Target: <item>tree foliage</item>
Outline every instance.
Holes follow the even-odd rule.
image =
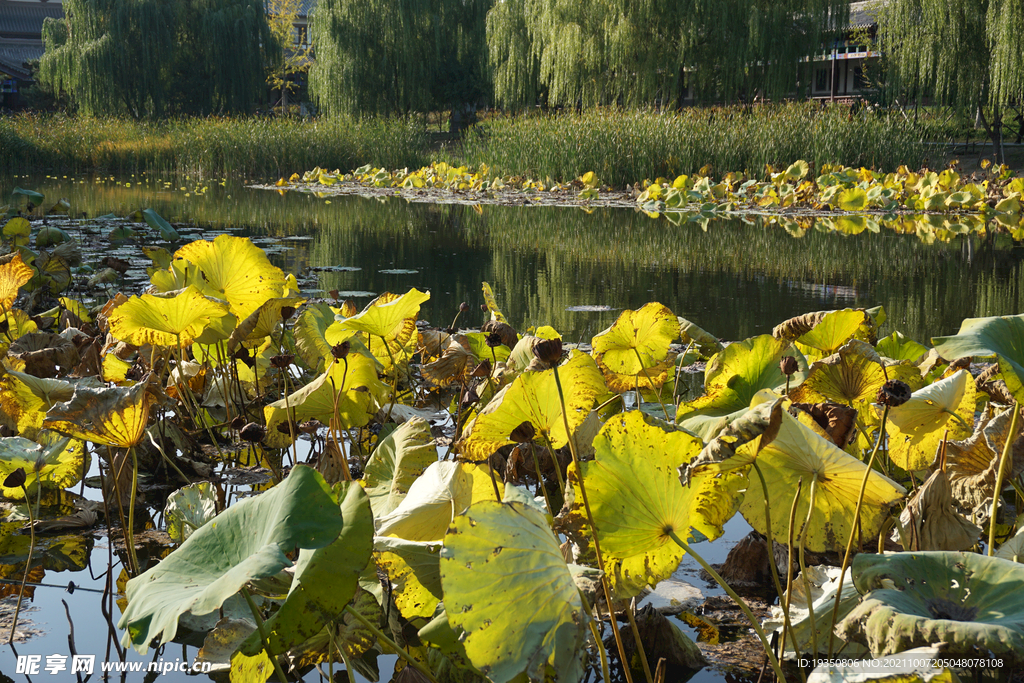
[[[701,98],[789,94],[795,90],[800,60],[815,55],[829,34],[845,25],[848,15],[847,0],[598,0],[582,3],[571,0],[505,0],[496,4],[488,16],[489,54],[497,102],[507,106],[530,104],[537,91],[546,90],[551,103],[566,104],[620,103],[625,104],[668,103],[680,97],[688,87]]]
[[[265,65],[277,46],[269,31],[261,0],[66,0],[64,19],[47,19],[42,29],[46,50],[40,62],[39,80],[55,92],[64,92],[82,113],[98,115],[126,113],[134,117],[250,110],[263,94]]]
[[[403,0],[396,2],[381,0],[320,0],[312,20],[312,35],[316,50],[316,61],[310,71],[310,86],[318,106],[326,113],[389,114],[447,108],[474,101],[486,93],[485,20],[492,0]]]
[[[312,42],[297,40],[295,25],[303,4],[303,0],[266,0],[269,29],[275,40],[282,48],[279,58],[268,72],[267,82],[272,88],[282,91],[282,111],[287,114],[287,95],[300,89],[295,77],[307,72],[313,57]]]

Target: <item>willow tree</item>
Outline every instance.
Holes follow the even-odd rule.
[[[916,99],[927,98],[978,114],[995,147],[997,158],[1002,159],[1002,116],[1006,107],[1024,104],[1024,0],[891,0],[881,8],[879,23],[879,41],[894,90]]]
[[[703,98],[790,94],[796,90],[800,64],[821,51],[823,41],[843,27],[848,19],[849,0],[590,0],[503,0],[495,5],[488,18],[488,38],[496,101],[507,106],[527,104],[538,89],[547,89],[550,102],[558,104],[621,103],[625,104],[672,103],[688,88]]]
[[[63,19],[47,19],[42,29],[46,49],[40,61],[39,82],[56,92],[64,93],[82,113],[94,115],[127,114],[137,118],[175,113],[195,114],[250,110],[263,95],[265,67],[276,46],[269,31],[261,0],[65,0]]]
[[[324,113],[373,114],[404,114],[414,111],[452,107],[475,101],[486,92],[485,20],[491,0],[320,0],[312,18],[312,37],[317,59],[310,70],[309,83],[316,102]]]

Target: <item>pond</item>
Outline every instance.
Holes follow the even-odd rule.
[[[855,235],[801,228],[798,238],[769,219],[737,217],[679,226],[631,210],[410,204],[399,198],[320,197],[310,194],[249,189],[233,181],[186,181],[132,176],[128,178],[17,177],[0,180],[0,197],[16,185],[41,192],[51,201],[66,197],[73,216],[123,215],[151,207],[192,238],[227,232],[251,237],[283,271],[296,274],[306,295],[325,298],[334,290],[360,307],[382,291],[403,292],[413,287],[432,293],[419,316],[437,326],[448,326],[464,300],[471,306],[458,325],[475,326],[483,320],[481,282],[489,282],[505,315],[520,332],[532,325],[553,325],[567,341],[586,341],[613,323],[621,310],[656,300],[725,341],[767,333],[781,321],[813,310],[884,305],[889,318],[884,333],[897,330],[926,344],[932,336],[955,333],[963,318],[1013,314],[1022,311],[1024,249],[1004,234],[955,236],[947,243],[930,234],[863,233]],[[95,654],[99,660],[116,661],[115,640],[99,606],[111,549],[103,537],[95,542],[51,549],[53,559],[25,614],[41,632],[24,644],[0,649],[0,672],[13,678],[17,654],[54,654]],[[143,658],[129,651],[128,662],[192,662],[196,646],[171,645]],[[705,549],[707,560],[717,563],[749,528],[739,516],[728,524],[726,537]],[[129,258],[140,289],[148,263],[134,244],[109,253]],[[676,575],[700,586],[706,595],[721,594],[697,579],[689,561]],[[156,680],[198,680],[179,671],[170,671]],[[721,680],[722,673],[704,669],[695,680]],[[120,680],[142,680],[142,673],[122,673]],[[116,624],[120,609],[112,604],[106,607]],[[71,580],[78,587],[71,595],[60,589]],[[100,499],[97,490],[83,489],[87,498]],[[322,680],[315,670],[305,680]],[[390,665],[382,661],[382,679]]]

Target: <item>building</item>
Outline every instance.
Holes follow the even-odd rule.
[[[42,26],[46,18],[60,18],[64,15],[61,0],[0,0],[0,108],[17,108],[20,104],[20,93],[32,80],[28,65],[42,56],[44,50],[41,36]]]
[[[882,0],[851,3],[849,23],[841,35],[833,42],[824,46],[823,53],[815,57],[809,95],[812,99],[848,99],[862,97],[871,87],[864,76],[870,62],[877,61],[881,54],[871,48],[877,35],[877,14]]]

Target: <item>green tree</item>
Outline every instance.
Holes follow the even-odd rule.
[[[133,117],[249,111],[263,94],[265,66],[277,47],[270,33],[261,0],[66,0],[64,19],[45,21],[42,32],[46,50],[40,61],[39,81],[56,93],[64,93],[81,112],[90,115],[128,114]]]
[[[279,61],[268,71],[267,82],[272,88],[280,91],[282,98],[282,113],[287,113],[288,95],[297,91],[299,87],[296,77],[307,72],[313,58],[312,45],[308,40],[302,41],[296,25],[304,0],[266,0],[266,4],[269,28],[276,41],[282,48]]]
[[[488,44],[496,101],[504,106],[530,105],[537,92],[546,90],[552,104],[668,104],[680,99],[687,87],[699,98],[792,94],[796,89],[801,62],[819,52],[824,40],[847,23],[849,0],[623,0],[505,0],[496,4],[488,16]]]
[[[882,6],[879,23],[879,40],[894,91],[919,100],[926,97],[979,116],[994,146],[997,159],[1002,162],[1002,119],[1006,108],[1024,103],[1024,0],[892,0]]]
[[[322,111],[331,114],[406,114],[410,112],[454,107],[475,101],[487,93],[485,29],[486,13],[493,0],[320,0],[312,18],[312,36],[317,58],[310,70],[309,83],[315,100]]]

